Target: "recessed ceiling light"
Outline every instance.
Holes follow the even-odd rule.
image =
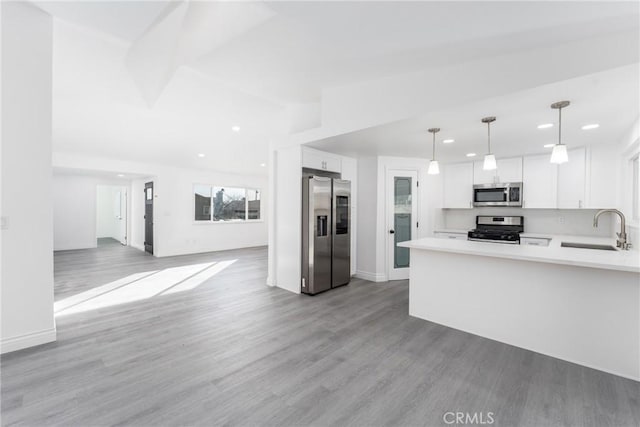
[[[260,166],[262,167],[266,167],[266,163],[261,163]]]
[[[548,123],[544,124],[541,124],[536,127],[539,129],[545,129],[550,128],[554,126],[553,123]]]
[[[200,158],[204,158],[205,156],[205,154],[201,153],[200,152],[197,156]]]
[[[550,144],[546,144],[542,147],[546,148],[550,148],[554,147],[555,144],[551,143]]]
[[[446,139],[442,141],[445,145],[446,144],[452,143],[456,140],[452,139]]]
[[[468,153],[467,152],[466,157],[472,157],[476,156],[476,153]]]
[[[117,177],[123,177],[126,175],[122,174],[117,174]]]
[[[240,127],[236,125],[237,126],[232,126],[232,131],[237,132],[241,131],[240,130]]]
[[[595,129],[599,127],[599,124],[590,124],[582,126],[582,130],[588,130]]]

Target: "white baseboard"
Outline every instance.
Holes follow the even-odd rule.
[[[55,326],[54,328],[44,330],[19,336],[3,339],[0,343],[0,353],[7,353],[43,344],[56,341],[56,336],[57,334]]]
[[[358,278],[369,281],[376,282],[383,282],[387,281],[387,279],[385,275],[381,273],[375,273],[363,271],[356,271],[355,277]]]

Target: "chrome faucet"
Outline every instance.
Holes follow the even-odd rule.
[[[632,244],[627,242],[626,227],[625,217],[623,213],[616,209],[604,209],[597,212],[594,217],[593,226],[598,228],[598,220],[600,216],[604,213],[610,212],[616,214],[620,217],[621,225],[621,229],[620,233],[616,233],[618,237],[616,244],[618,248],[625,250],[629,250]]]

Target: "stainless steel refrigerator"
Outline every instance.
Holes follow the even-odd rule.
[[[350,280],[350,245],[351,223],[350,212],[351,200],[350,181],[320,176],[308,176],[303,178],[302,235],[302,292],[313,295],[334,288],[348,284]]]

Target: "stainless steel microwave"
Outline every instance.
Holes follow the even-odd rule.
[[[490,206],[499,206],[522,207],[522,182],[512,182],[510,183],[478,184],[473,186],[473,205],[477,207]]]

